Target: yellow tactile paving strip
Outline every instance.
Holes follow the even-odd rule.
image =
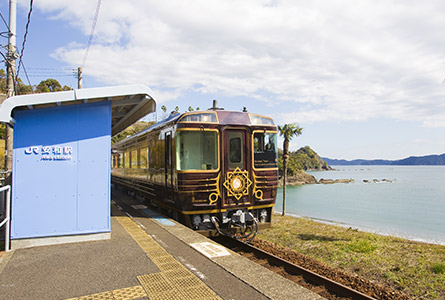
[[[147,297],[151,300],[222,300],[219,296],[190,271],[179,262],[155,241],[130,218],[125,216],[116,217],[119,222],[138,244],[147,255],[156,265],[161,271],[160,273],[148,274],[137,277],[141,285],[127,288],[69,299],[65,300],[133,300]]]
[[[68,300],[133,300],[142,298],[147,296],[147,295],[143,287],[139,285],[137,286],[126,288],[114,290],[110,292],[104,292],[75,298],[65,299]]]
[[[150,299],[163,300],[175,299],[182,300],[222,300],[220,297],[197,277],[173,257],[132,220],[128,217],[116,217],[120,223],[134,239],[161,271],[160,273],[138,276],[138,279],[145,290]]]

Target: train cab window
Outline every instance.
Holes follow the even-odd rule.
[[[229,163],[228,165],[230,169],[243,168],[243,133],[241,132],[230,132],[229,131],[228,136],[229,150],[228,148]]]
[[[218,169],[218,159],[217,136],[217,132],[211,131],[180,131],[177,133],[176,150],[176,166],[177,170],[214,170]]]
[[[144,169],[148,168],[148,148],[143,148],[139,150],[140,164],[140,168]]]
[[[253,134],[254,157],[254,168],[277,168],[277,134],[273,132],[257,132]]]
[[[180,120],[180,122],[191,122],[210,123],[216,123],[217,121],[216,113],[212,112],[206,112],[204,113],[193,113],[184,115]]]

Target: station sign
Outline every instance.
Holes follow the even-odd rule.
[[[62,146],[56,145],[58,146],[35,146],[29,147],[24,149],[24,154],[27,156],[40,156],[40,161],[68,161],[72,160],[73,148],[72,146]]]

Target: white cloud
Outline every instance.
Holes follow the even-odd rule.
[[[268,1],[202,0],[190,1],[170,0],[160,1],[150,0],[129,1],[103,0],[96,31],[95,42],[90,50],[85,73],[109,84],[141,82],[152,87],[167,100],[180,97],[181,92],[219,93],[228,96],[240,95],[252,97],[270,103],[293,103],[293,109],[275,116],[280,123],[297,119],[301,122],[314,122],[326,120],[362,120],[381,117],[417,121],[428,127],[445,127],[445,105],[439,104],[444,102],[445,86],[441,84],[445,74],[445,5],[440,1],[421,2],[417,1]],[[42,0],[36,3],[38,8],[77,27],[88,36],[96,5],[95,1],[80,0],[76,1]],[[84,46],[73,44],[55,50],[54,56],[74,66],[79,65],[85,52]]]

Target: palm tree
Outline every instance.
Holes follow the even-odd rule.
[[[282,216],[286,215],[285,214],[286,189],[287,166],[289,157],[288,150],[289,152],[289,142],[294,136],[298,136],[302,134],[303,128],[299,127],[295,122],[290,124],[285,124],[282,126],[278,126],[278,130],[281,137],[282,135],[284,139],[283,146],[283,201]]]

